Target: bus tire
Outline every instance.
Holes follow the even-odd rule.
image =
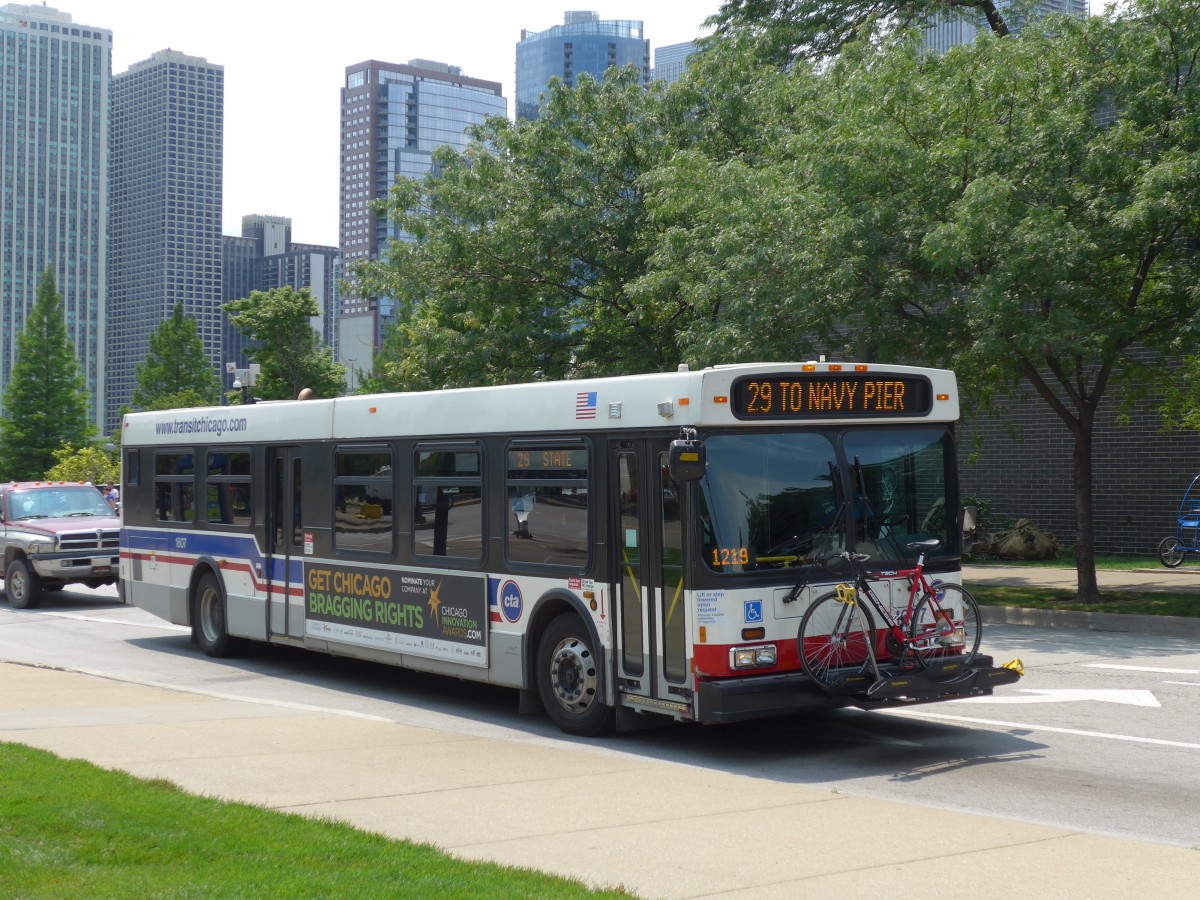
[[[569,734],[581,736],[594,736],[611,730],[615,719],[614,710],[605,704],[599,692],[600,674],[599,663],[586,628],[576,614],[564,613],[551,621],[542,635],[538,645],[536,671],[538,690],[545,711],[557,727]]]
[[[243,649],[245,640],[228,635],[226,623],[226,602],[220,581],[213,572],[208,572],[199,580],[194,597],[193,633],[201,648],[207,656],[219,658],[235,655]]]
[[[15,557],[9,563],[4,576],[6,593],[11,606],[16,609],[30,609],[35,607],[41,598],[42,590],[41,578],[26,558]]]

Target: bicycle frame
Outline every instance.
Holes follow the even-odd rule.
[[[839,601],[850,604],[857,602],[857,596],[865,596],[880,618],[887,635],[883,638],[885,642],[890,638],[900,654],[892,653],[903,668],[910,652],[917,666],[924,666],[922,652],[936,648],[928,642],[941,639],[951,645],[963,643],[962,629],[950,632],[949,637],[933,630],[916,636],[910,632],[918,599],[930,596],[933,615],[948,624],[954,624],[950,614],[938,604],[938,592],[925,576],[924,569],[927,547],[913,546],[919,552],[915,566],[890,573],[887,577],[894,580],[907,578],[909,582],[908,601],[899,617],[874,591],[870,582],[872,577],[881,577],[879,573],[871,573],[854,554],[846,551],[837,555],[855,567],[855,577],[852,583],[839,584],[836,589]],[[865,642],[871,669],[877,678],[881,677],[878,662],[878,635],[870,635]]]
[[[897,573],[897,577],[903,577],[911,573],[917,573],[912,579],[908,602],[903,614],[898,619],[892,612],[889,606],[881,600],[871,587],[866,571],[855,561],[851,560],[855,565],[857,572],[853,584],[843,583],[837,585],[836,592],[839,601],[851,605],[861,601],[857,598],[865,597],[881,618],[884,626],[899,647],[908,648],[910,642],[905,630],[905,624],[911,620],[916,595],[923,580],[918,570],[905,570]],[[864,635],[868,662],[872,672],[877,679],[881,677],[878,662],[877,644],[878,635]],[[863,620],[864,630],[868,620]]]

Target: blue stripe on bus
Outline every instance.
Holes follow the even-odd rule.
[[[163,553],[168,555],[185,554],[191,556],[222,556],[261,565],[271,581],[285,581],[284,558],[267,558],[260,551],[253,535],[242,535],[208,532],[123,528],[121,539],[121,551]],[[303,578],[303,559],[296,557],[287,559],[286,580],[299,584]],[[182,546],[177,545],[176,540],[182,538],[186,543]]]

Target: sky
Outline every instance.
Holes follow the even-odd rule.
[[[204,0],[188,4],[167,0],[48,0],[47,5],[69,14],[76,25],[106,28],[113,32],[113,75],[119,74],[161,49],[171,49],[224,66],[225,86],[223,234],[239,235],[243,214],[290,216],[293,241],[332,246],[338,245],[339,105],[346,67],[370,59],[401,64],[418,57],[460,67],[465,76],[500,82],[513,114],[515,50],[522,29],[537,32],[562,24],[565,9],[596,10],[602,19],[641,19],[652,53],[657,47],[689,41],[705,33],[701,23],[720,8],[720,0],[609,0],[582,3],[565,0],[351,0],[323,4],[302,0]]]

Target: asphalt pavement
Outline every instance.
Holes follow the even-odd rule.
[[[517,735],[500,738],[402,724],[374,717],[124,683],[83,673],[0,663],[0,740],[18,742],[143,777],[168,779],[188,791],[300,814],[332,818],[395,838],[429,842],[458,857],[529,867],[652,898],[827,897],[846,898],[892,896],[1012,898],[1195,897],[1200,878],[1200,849],[1152,844],[946,810],[932,809],[648,759],[600,743]],[[1160,581],[1200,588],[1200,571],[1104,575],[1104,584],[1151,590]],[[964,572],[967,584],[1029,578],[1049,586],[1075,576],[1044,569],[996,572],[973,566]]]

